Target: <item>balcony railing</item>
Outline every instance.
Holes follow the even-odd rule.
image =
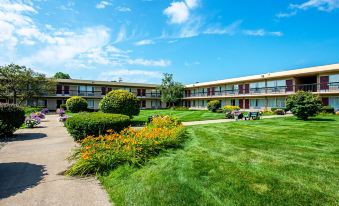
[[[252,88],[240,90],[239,89],[233,90],[209,91],[211,92],[198,92],[194,93],[192,92],[190,96],[186,95],[185,97],[210,97],[227,96],[250,95],[271,94],[288,94],[293,93],[300,90],[312,92],[318,92],[322,93],[331,92],[339,92],[339,82],[331,82],[333,83],[317,84],[302,84],[296,85],[282,86],[272,87]]]
[[[74,96],[93,97],[102,97],[106,94],[101,91],[88,91],[70,90],[57,90],[54,92],[46,95],[49,96],[58,96],[63,97]],[[160,98],[161,96],[162,95],[158,92],[148,92],[144,93],[130,92],[132,93],[139,98]]]

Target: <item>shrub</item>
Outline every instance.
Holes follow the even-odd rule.
[[[67,110],[68,110],[73,113],[77,113],[81,111],[86,111],[88,106],[88,105],[87,101],[83,98],[78,96],[74,96],[68,99],[67,98],[66,104]]]
[[[102,112],[107,113],[111,113],[122,114],[126,115],[130,117],[137,115],[140,113],[140,108],[139,101],[134,94],[125,90],[114,90],[105,95],[105,97],[100,101],[99,106],[99,108]]]
[[[285,112],[289,111],[285,108],[287,107],[273,107],[272,106],[271,111],[275,112],[277,110],[283,110]]]
[[[88,113],[84,112],[85,113],[80,113],[68,118],[65,123],[67,129],[70,134],[76,141],[82,139],[87,136],[91,135],[96,136],[102,135],[107,133],[107,130],[119,131],[126,127],[130,126],[130,119],[128,116],[119,114],[110,114],[99,112]]]
[[[60,109],[67,110],[67,105],[65,104],[61,104],[60,107]]]
[[[261,114],[262,115],[267,116],[271,115],[275,115],[275,112],[270,110],[264,109],[266,110],[264,110],[260,112]]]
[[[208,110],[214,112],[215,112],[219,109],[221,108],[221,102],[218,100],[211,100],[213,101],[209,101],[207,105]]]
[[[227,105],[223,107],[224,112],[231,112],[235,110],[240,110],[240,107],[239,106],[235,106]]]
[[[179,111],[185,111],[190,109],[184,106],[174,106],[172,107],[171,108],[171,109]]]
[[[43,107],[37,106],[27,106],[23,107],[23,108],[26,115],[33,113],[38,112],[44,109]]]
[[[285,115],[285,111],[282,109],[277,109],[273,111],[275,112],[274,113],[277,115]]]
[[[157,117],[147,126],[139,130],[135,130],[131,128],[126,128],[119,133],[115,133],[111,132],[106,135],[97,137],[86,137],[81,143],[81,147],[76,150],[70,158],[76,160],[76,163],[66,173],[70,175],[81,175],[105,172],[127,163],[133,165],[140,166],[153,156],[155,156],[165,149],[178,147],[185,139],[186,135],[184,127],[176,121],[167,116],[168,117]]]
[[[333,107],[329,106],[323,106],[321,110],[321,113],[326,114],[335,114],[335,109]]]
[[[0,103],[0,137],[2,137],[11,136],[17,129],[21,127],[25,120],[25,113],[24,109],[14,104],[12,104]]]
[[[309,92],[302,91],[298,91],[297,93],[292,95],[287,98],[286,104],[286,108],[292,112],[296,117],[303,120],[307,120],[310,117],[315,116],[320,112],[322,107],[321,102],[321,101],[318,96],[313,94]]]

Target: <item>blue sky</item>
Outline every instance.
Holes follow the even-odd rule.
[[[14,63],[30,67],[51,76],[58,71],[69,73],[75,79],[117,80],[120,76],[124,81],[137,82],[159,83],[164,72],[173,73],[176,80],[185,83],[191,83],[235,77],[339,62],[339,0],[289,0],[283,1],[261,0],[176,0],[172,1],[162,0],[57,0],[31,0],[23,1],[0,0],[0,65]]]

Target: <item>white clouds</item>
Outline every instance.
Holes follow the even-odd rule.
[[[169,23],[172,24],[180,24],[184,23],[188,20],[189,20],[191,10],[196,9],[194,8],[198,7],[198,1],[196,0],[186,0],[184,1],[172,2],[169,7],[166,8],[163,12],[169,19]]]
[[[279,31],[274,31],[274,32],[263,30],[265,29],[258,29],[256,30],[245,30],[242,32],[246,35],[253,36],[261,36],[259,37],[268,36],[276,36],[278,37],[283,36],[283,33]]]
[[[141,46],[154,44],[155,42],[154,41],[149,39],[144,39],[146,40],[142,40],[135,43],[136,46]]]
[[[129,7],[119,6],[115,8],[117,11],[122,12],[131,12],[132,11]]]
[[[315,8],[319,10],[320,11],[324,11],[329,12],[339,8],[339,0],[310,0],[300,4],[291,4],[290,7],[293,8],[297,9],[306,10],[311,8]]]
[[[289,7],[289,11],[287,12],[281,12],[277,14],[276,15],[277,18],[285,18],[295,16],[299,10],[306,10],[314,8],[320,11],[326,12],[330,12],[334,10],[339,9],[339,0],[309,0],[305,2],[300,4],[290,4]]]
[[[222,28],[220,27],[211,27],[207,28],[204,32],[204,34],[217,34],[221,35],[223,34],[234,35],[237,31],[238,30],[240,25],[241,25],[242,21],[239,20],[232,23],[226,27]]]
[[[119,43],[127,39],[126,28],[123,26],[122,26],[119,31],[115,40],[114,43]]]
[[[189,10],[185,3],[183,2],[172,2],[170,6],[164,10],[164,14],[170,18],[169,23],[174,24],[179,24],[183,23],[187,21],[189,16]]]
[[[166,67],[170,65],[171,65],[171,61],[162,59],[158,60],[148,60],[141,58],[137,58],[139,59],[129,59],[127,62],[128,64],[133,65],[151,66],[158,67]]]
[[[198,0],[185,0],[185,2],[188,8],[193,9],[197,7],[198,5]]]
[[[107,44],[110,38],[108,28],[102,27],[93,27],[91,28],[85,28],[83,31],[73,35],[72,36],[60,37],[60,40],[55,42],[40,50],[31,56],[22,59],[22,63],[30,65],[55,65],[64,63],[75,58],[76,56],[93,49],[102,47]]]
[[[115,80],[117,81],[120,77],[125,82],[135,82],[142,83],[158,81],[162,78],[162,73],[161,73],[157,71],[137,70],[125,69],[116,69],[109,71],[103,72],[99,75],[98,79],[101,80],[111,81]]]
[[[99,9],[103,9],[110,5],[111,5],[111,3],[107,1],[100,1],[97,5],[96,3],[96,8]]]

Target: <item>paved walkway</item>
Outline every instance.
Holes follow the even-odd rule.
[[[20,129],[17,133],[17,137],[14,141],[8,142],[5,146],[0,149],[0,206],[12,206],[16,205],[25,206],[32,206],[36,205],[43,206],[66,206],[71,205],[78,206],[101,206],[110,205],[106,192],[102,189],[98,182],[95,178],[76,178],[66,177],[59,174],[66,170],[70,163],[65,159],[70,153],[75,144],[73,140],[68,134],[65,128],[57,120],[57,115],[48,115],[45,121],[41,123],[41,128],[27,129]]]
[[[185,126],[189,126],[198,125],[209,124],[222,123],[229,122],[233,122],[236,120],[232,119],[219,119],[215,120],[207,120],[199,121],[183,122],[184,127]],[[280,118],[289,116],[293,116],[291,115],[273,115],[271,116],[263,116],[260,118],[264,119],[275,118]]]

